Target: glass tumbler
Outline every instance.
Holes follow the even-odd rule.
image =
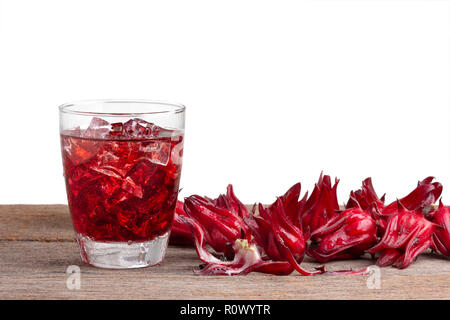
[[[182,163],[184,133],[185,109],[183,105],[154,101],[134,100],[104,100],[100,101],[82,101],[59,106],[61,148],[68,203],[82,259],[88,264],[98,267],[119,269],[144,267],[157,264],[163,260],[167,246],[177,200]]]

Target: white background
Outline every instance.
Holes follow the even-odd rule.
[[[450,65],[450,3],[446,1],[330,1],[194,0],[134,1],[62,0],[0,0],[0,203],[66,203],[58,136],[58,105],[74,100],[108,98],[137,98],[175,101],[187,105],[185,157],[182,179],[182,197],[194,193],[216,197],[231,181],[243,202],[270,202],[299,179],[305,189],[311,189],[321,171],[341,178],[339,192],[340,202],[344,201],[351,189],[356,189],[364,177],[372,176],[378,193],[387,192],[390,200],[402,196],[414,187],[418,179],[434,174],[444,185],[444,201],[450,202]]]

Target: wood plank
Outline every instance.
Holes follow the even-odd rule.
[[[15,240],[42,241],[74,241],[74,232],[71,221],[69,211],[67,205],[0,205],[0,240],[7,240],[11,241]]]
[[[423,254],[409,269],[381,268],[381,289],[367,289],[367,276],[327,276],[303,277],[296,274],[288,276],[276,276],[253,273],[249,275],[232,277],[218,276],[196,276],[193,272],[200,262],[192,248],[169,247],[166,259],[158,266],[141,269],[123,270],[108,270],[91,267],[82,263],[76,243],[72,242],[73,232],[66,206],[0,206],[0,299],[197,299],[450,299],[450,260],[431,254]],[[69,265],[78,265],[81,269],[81,290],[68,290],[66,286],[66,270]],[[326,268],[334,270],[352,267],[359,268],[375,263],[367,258],[353,261],[340,261],[328,263]],[[303,266],[310,269],[318,264],[307,261]]]
[[[368,289],[366,284],[367,276],[326,276],[304,277],[298,275],[276,276],[253,273],[246,276],[225,277],[221,276],[195,276],[192,271],[200,263],[193,249],[170,247],[165,260],[158,266],[141,269],[123,270],[109,270],[94,268],[83,264],[80,259],[76,243],[12,241],[0,243],[0,299],[10,298],[27,299],[166,299],[392,299],[450,299],[450,263],[430,255],[420,257],[416,263],[406,270],[399,270],[392,268],[381,268],[381,290]],[[66,286],[66,270],[69,265],[77,265],[81,267],[81,290],[69,291]],[[350,267],[361,267],[371,264],[367,259],[356,261],[340,261],[327,264],[329,269],[336,269]],[[305,262],[304,266],[310,268],[315,264]]]

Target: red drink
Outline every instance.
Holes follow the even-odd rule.
[[[61,132],[62,154],[68,201],[75,230],[80,237],[95,241],[108,242],[144,242],[167,234],[170,230],[176,205],[181,169],[181,163],[183,148],[183,131],[164,129],[140,119],[133,119],[123,123],[110,123],[98,118],[93,118],[89,127],[84,130],[78,128]]]

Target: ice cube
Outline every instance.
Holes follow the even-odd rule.
[[[121,188],[136,197],[141,198],[143,197],[143,191],[141,186],[135,183],[131,177],[127,177],[123,180]]]
[[[142,159],[135,164],[133,168],[129,171],[127,175],[135,182],[140,185],[144,187],[149,185],[156,170],[157,170],[157,166],[156,166],[147,160],[146,159]]]
[[[102,167],[92,166],[91,169],[101,174],[118,179],[122,179],[122,176],[118,173],[114,167],[107,167],[109,166]]]
[[[171,152],[171,144],[166,141],[151,141],[141,145],[140,151],[145,153],[144,158],[155,164],[166,166],[169,161]]]
[[[80,126],[78,126],[72,129],[65,130],[64,134],[69,136],[76,137],[80,137],[82,136],[82,132]]]
[[[112,123],[111,125],[111,129],[109,134],[114,137],[121,136],[122,136],[123,132],[123,124],[119,122],[120,123]]]
[[[183,148],[183,144],[181,143],[179,143],[173,147],[172,150],[171,154],[173,163],[177,165],[181,165],[182,163]]]
[[[110,131],[111,127],[110,123],[100,118],[96,117],[93,117],[88,127],[85,131],[83,135],[83,137],[87,138],[102,139],[106,137]]]
[[[136,118],[132,119],[131,119],[123,124],[123,132],[125,137],[128,138],[148,138],[152,136],[152,128],[153,124],[141,119]]]
[[[164,138],[169,138],[173,141],[178,141],[182,140],[182,132],[179,130],[170,129],[162,127],[160,127],[154,124],[151,124],[152,134],[153,137]]]
[[[63,149],[63,153],[65,157],[69,160],[75,165],[78,165],[88,161],[97,153],[99,149],[99,145],[94,141],[84,140],[76,138],[65,136],[62,141]]]
[[[117,175],[121,178],[125,177],[127,171],[126,160],[120,157],[113,152],[106,149],[104,149],[95,156],[97,160],[95,164],[91,166],[91,169],[109,176],[116,177]]]

